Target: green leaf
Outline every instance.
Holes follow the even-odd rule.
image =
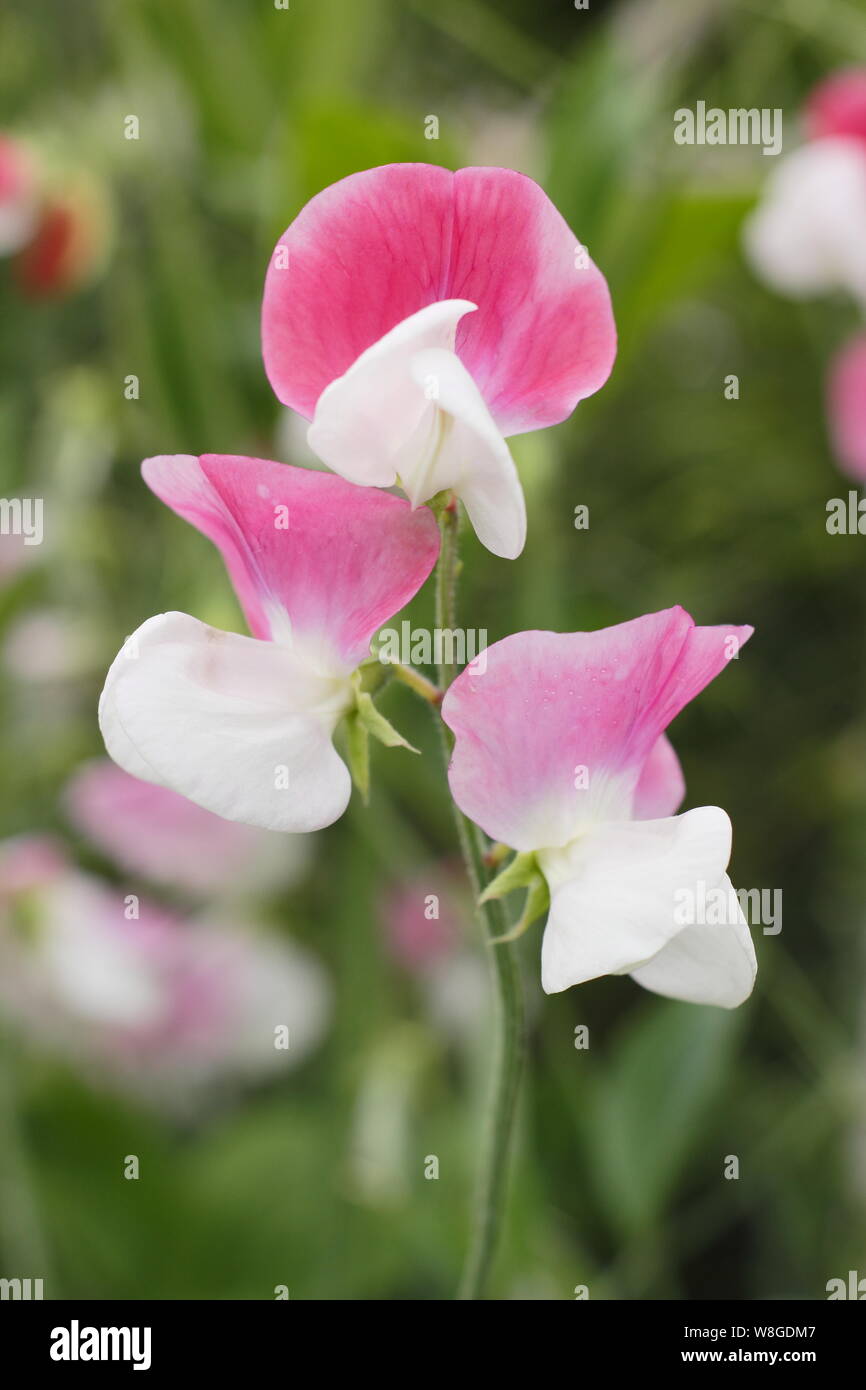
[[[592,1164],[601,1197],[608,1208],[614,1226],[627,1233],[646,1231],[660,1218],[696,1142],[700,1142],[709,1113],[730,1062],[730,1053],[739,1023],[734,1015],[724,1010],[674,1002],[649,1005],[620,1033],[610,1063],[602,1068],[594,1085],[588,1136],[595,1151]]]

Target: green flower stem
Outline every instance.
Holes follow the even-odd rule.
[[[442,700],[443,692],[440,688],[413,667],[399,663],[391,663],[391,669],[395,678],[407,686],[433,706],[437,706]]]
[[[458,1299],[471,1300],[484,1298],[502,1224],[507,1194],[507,1180],[524,1050],[524,1017],[518,961],[514,945],[508,941],[495,944],[493,939],[507,935],[509,923],[502,902],[496,899],[481,906],[478,911],[484,926],[496,995],[496,1014],[492,1081],[479,1167],[470,1244],[458,1292]],[[439,631],[456,627],[459,519],[455,504],[440,511],[441,552],[436,574],[436,624]],[[452,803],[460,846],[476,901],[491,877],[488,860],[489,848],[483,832]],[[438,673],[440,689],[445,692],[457,673],[454,663],[442,663]],[[451,755],[451,736],[443,721],[437,717],[446,769]]]

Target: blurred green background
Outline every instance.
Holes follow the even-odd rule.
[[[462,620],[497,639],[521,628],[588,629],[681,602],[701,623],[753,622],[757,633],[738,663],[678,719],[671,733],[687,774],[687,805],[722,804],[734,820],[734,883],[784,890],[782,934],[755,937],[760,969],[754,997],[735,1014],[664,1002],[623,979],[604,979],[548,1000],[539,992],[537,927],[521,943],[532,1016],[530,1048],[507,1227],[492,1288],[497,1298],[570,1299],[580,1283],[596,1298],[824,1298],[827,1280],[866,1267],[866,974],[863,945],[866,553],[862,537],[826,535],[825,501],[848,492],[825,443],[823,365],[856,320],[846,302],[786,303],[754,281],[739,251],[740,224],[775,162],[753,147],[707,150],[673,144],[673,110],[683,105],[783,107],[789,149],[804,93],[835,66],[866,59],[866,8],[849,0],[792,0],[769,7],[716,0],[600,4],[579,12],[566,0],[290,0],[133,0],[5,0],[0,32],[0,127],[35,141],[55,166],[88,173],[112,211],[111,243],[89,282],[68,295],[27,300],[0,263],[0,493],[49,497],[44,555],[0,591],[0,647],[27,615],[50,609],[76,637],[69,663],[36,679],[3,658],[0,734],[2,835],[56,828],[75,842],[57,800],[70,773],[101,750],[94,710],[104,673],[124,637],[153,613],[172,608],[243,630],[218,554],[148,493],[137,467],[148,454],[219,451],[305,462],[261,369],[257,312],[271,245],[310,195],[351,171],[397,160],[511,165],[537,177],[609,279],[622,345],[610,384],[563,426],[514,442],[528,497],[529,544],[517,563],[498,561],[466,537]],[[432,724],[407,690],[392,688],[383,708],[425,753],[376,750],[372,803],[318,836],[310,874],[287,897],[262,904],[271,928],[307,943],[329,967],[337,996],[327,1041],[301,1068],[183,1126],[81,1080],[71,1068],[7,1037],[0,1273],[47,1275],[46,1295],[91,1298],[269,1298],[284,1283],[294,1299],[450,1299],[464,1251],[486,1069],[484,1026],[444,1026],[418,981],[393,962],[383,928],[383,899],[406,876],[433,883],[456,851]],[[410,609],[418,626],[433,623],[429,588]],[[139,1154],[143,1179],[123,1182],[121,1158]],[[479,929],[466,919],[466,950],[483,963]],[[127,114],[140,117],[140,140],[122,138]],[[590,1027],[590,1050],[574,1049],[576,1025]],[[114,873],[79,841],[81,863]],[[729,1154],[740,1157],[740,1180],[722,1177]],[[574,529],[576,505],[589,506],[589,530]],[[423,1178],[429,1154],[440,1158],[439,1181]],[[140,399],[124,398],[127,375],[140,377]],[[427,116],[439,117],[439,141],[424,138]],[[728,374],[739,376],[739,400],[723,395]]]

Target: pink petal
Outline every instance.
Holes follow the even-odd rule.
[[[0,134],[0,202],[5,202],[20,198],[33,190],[34,180],[30,161],[21,144],[7,136]]]
[[[211,1086],[224,1090],[226,1081],[252,1078],[298,1062],[321,1039],[331,1008],[331,985],[315,958],[286,939],[271,937],[236,923],[184,920],[142,897],[136,901],[137,916],[130,917],[125,889],[110,888],[103,882],[68,869],[58,879],[42,886],[35,900],[41,930],[35,935],[14,931],[0,913],[0,1009],[15,1029],[83,1070],[89,1080],[108,1081],[140,1099],[183,1111],[204,1101]],[[273,1046],[276,1026],[289,1028],[289,1049]],[[7,845],[0,846],[0,862],[4,862]]]
[[[31,833],[8,839],[0,843],[0,905],[20,893],[25,893],[44,887],[66,871],[68,862],[65,850],[61,842],[52,835],[41,833]]]
[[[420,974],[457,951],[461,938],[461,930],[466,926],[456,884],[448,866],[434,863],[428,866],[425,872],[403,880],[391,887],[384,901],[382,917],[388,949],[395,962],[409,973]]]
[[[71,821],[107,856],[126,871],[194,893],[212,895],[246,887],[263,891],[293,875],[298,866],[292,849],[307,842],[270,834],[215,816],[174,791],[130,775],[108,759],[96,759],[79,768],[67,786],[64,799]]]
[[[866,68],[861,67],[838,71],[817,85],[806,102],[804,113],[808,138],[814,140],[840,135],[856,137],[866,142]]]
[[[858,481],[866,481],[866,333],[849,341],[831,362],[827,384],[827,410],[829,431],[833,447],[840,465]]]
[[[666,736],[661,736],[654,745],[640,775],[635,791],[633,807],[633,814],[636,819],[660,819],[674,816],[679,808],[685,795],[685,782],[681,766],[675,750]]]
[[[470,168],[455,172],[425,164],[396,164],[357,173],[324,190],[308,203],[281,238],[266,275],[262,322],[263,355],[269,379],[280,400],[311,419],[320,394],[365,351],[406,318],[436,301],[465,298],[480,307],[460,325],[456,350],[476,382],[502,434],[512,434],[556,423],[569,415],[579,401],[599,389],[609,376],[615,354],[615,329],[606,281],[540,187],[527,177],[506,169]]]
[[[209,537],[221,551],[254,637],[284,639],[289,629],[322,642],[351,668],[368,654],[371,635],[412,598],[431,572],[438,556],[439,540],[435,521],[428,510],[412,511],[407,501],[373,489],[355,487],[339,477],[265,460],[222,455],[176,456],[149,458],[141,467],[146,482],[165,503]]]
[[[19,142],[0,134],[0,255],[11,254],[25,245],[34,232],[37,214],[37,192],[35,172],[29,154]]]
[[[459,807],[494,838],[522,851],[565,845],[586,822],[623,819],[635,814],[635,790],[655,743],[679,711],[720,672],[753,630],[748,627],[697,627],[684,609],[677,607],[595,632],[568,634],[538,631],[515,634],[486,649],[486,669],[470,665],[451,686],[442,705],[443,718],[457,736],[448,779]]]

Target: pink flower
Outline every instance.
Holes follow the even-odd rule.
[[[396,963],[415,980],[434,1028],[450,1040],[463,1044],[485,1037],[489,1023],[489,1000],[486,964],[479,954],[473,932],[474,918],[472,902],[455,877],[452,864],[431,862],[424,871],[393,886],[385,901],[383,918],[389,952]]]
[[[827,412],[830,437],[837,458],[841,466],[859,482],[866,481],[866,334],[860,334],[848,342],[831,362],[827,383]]]
[[[215,542],[223,556],[253,637],[219,631],[179,612],[167,613],[148,620],[128,639],[109,672],[100,703],[100,725],[109,755],[130,774],[169,788],[227,819],[281,831],[311,831],[333,823],[346,809],[351,789],[350,773],[331,743],[335,727],[354,705],[353,672],[369,652],[372,635],[412,597],[430,573],[438,553],[438,532],[430,512],[413,513],[405,501],[385,493],[357,489],[336,477],[263,460],[214,455],[149,458],[142,467],[145,479],[156,495]]]
[[[454,952],[465,933],[457,889],[449,868],[440,864],[431,864],[426,872],[393,885],[385,900],[383,916],[387,945],[395,961],[409,973],[420,974]]]
[[[843,289],[866,308],[866,68],[853,68],[832,74],[815,88],[805,103],[804,121],[809,143],[779,162],[755,211],[749,216],[744,229],[744,247],[755,271],[771,288],[798,299]]]
[[[516,634],[488,648],[484,675],[468,666],[446,694],[442,715],[457,737],[448,777],[455,800],[489,835],[532,858],[550,890],[550,908],[542,946],[542,985],[549,994],[604,974],[630,974],[644,987],[675,998],[734,1007],[750,994],[756,969],[751,937],[726,873],[731,847],[731,823],[723,810],[707,806],[675,816],[684,791],[680,765],[662,733],[674,717],[726,664],[752,632],[750,627],[700,627],[679,607],[596,632],[567,634],[539,631]],[[700,904],[719,889],[728,909],[721,925],[702,923]]]
[[[35,228],[37,207],[36,181],[30,157],[18,141],[0,134],[0,255],[7,255],[17,251],[29,240]]]
[[[66,870],[67,860],[62,844],[55,837],[45,834],[29,834],[12,838],[0,843],[0,906],[5,908],[14,896],[45,887]]]
[[[256,1077],[301,1060],[321,1040],[330,1011],[330,986],[318,961],[297,946],[233,924],[183,921],[146,900],[130,896],[45,855],[42,840],[35,837],[0,846],[0,1013],[37,1045],[59,1053],[94,1077],[156,1102],[184,1108],[218,1084]],[[288,1047],[275,1046],[282,1028],[288,1029]]]
[[[132,777],[108,759],[98,759],[79,767],[66,789],[65,800],[71,820],[91,841],[121,868],[156,882],[205,896],[267,890],[294,880],[307,864],[307,837],[290,838],[224,820],[169,789]]]
[[[351,176],[319,193],[301,212],[279,241],[270,263],[264,291],[262,338],[266,371],[279,400],[312,421],[307,439],[317,455],[334,470],[358,484],[389,487],[398,481],[415,507],[448,488],[460,495],[481,541],[495,553],[513,559],[524,547],[526,524],[522,490],[504,436],[556,424],[605,383],[615,356],[615,329],[606,281],[539,186],[523,175],[500,168],[468,168],[455,173],[429,164],[388,165]]]
[[[804,112],[807,135],[813,140],[837,136],[851,136],[866,143],[866,68],[860,67],[841,70],[832,74],[816,86],[806,102]]]
[[[811,142],[781,160],[768,180],[764,195],[744,226],[744,246],[755,273],[773,289],[796,299],[843,290],[866,307],[866,150],[862,142],[845,135]]]

